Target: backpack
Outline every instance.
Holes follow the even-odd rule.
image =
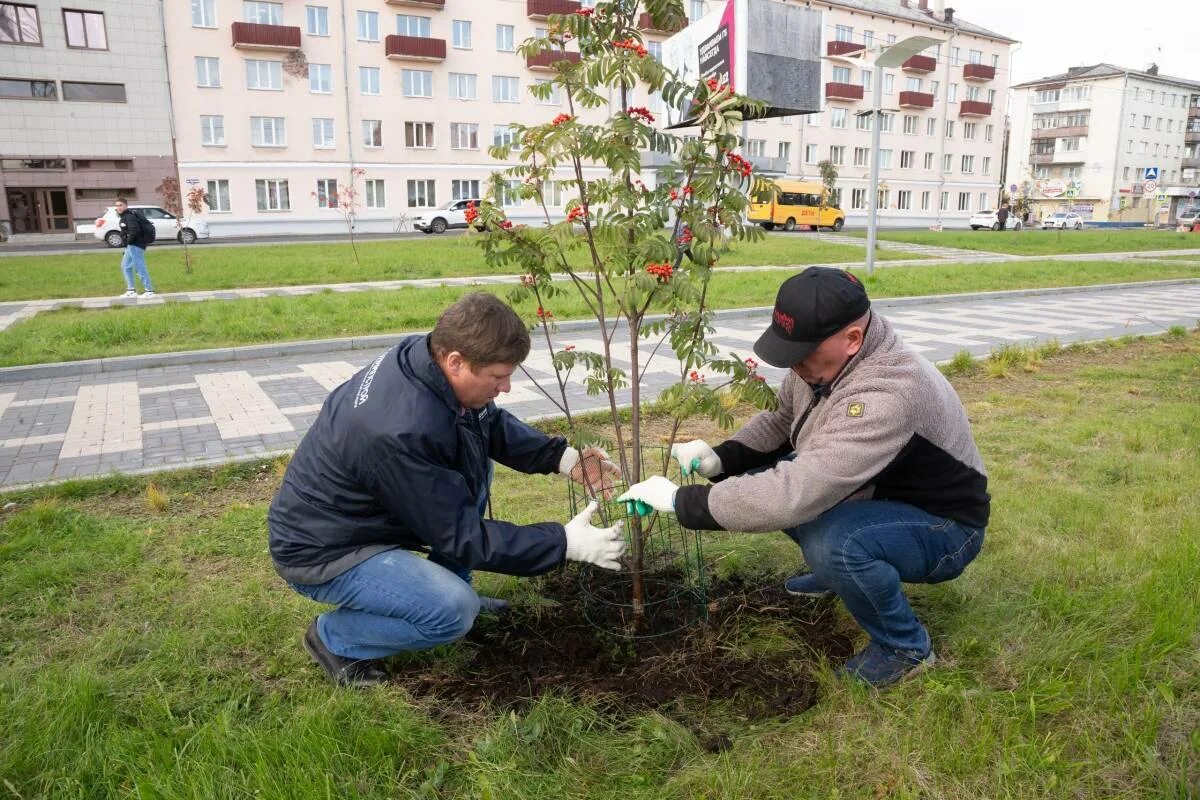
[[[151,222],[141,213],[137,213],[136,216],[143,232],[145,243],[148,246],[156,241],[157,231],[155,225]]]

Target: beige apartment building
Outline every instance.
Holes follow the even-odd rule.
[[[195,0],[166,3],[166,44],[173,92],[180,177],[186,184],[207,186],[212,208],[206,215],[216,234],[332,232],[345,228],[337,197],[357,169],[358,229],[396,231],[415,210],[481,194],[491,173],[502,166],[486,150],[510,136],[508,123],[540,123],[566,110],[561,98],[536,101],[528,87],[549,77],[547,58],[526,59],[515,52],[520,42],[544,29],[547,14],[572,12],[582,5],[571,0],[328,0],[269,2],[252,0]],[[869,119],[855,115],[869,108],[871,79],[884,80],[881,187],[883,225],[963,224],[971,212],[993,204],[998,192],[1010,39],[955,18],[952,10],[923,0],[813,0],[805,4],[825,10],[824,112],[814,115],[747,123],[745,152],[761,170],[775,176],[816,177],[817,162],[827,158],[839,165],[841,193],[850,224],[865,222]],[[873,47],[915,35],[934,36],[944,43],[881,76],[872,75]],[[684,4],[692,20],[723,7],[724,2],[689,0]],[[647,48],[657,57],[667,33],[646,30]],[[666,118],[660,100],[640,94],[633,100]],[[509,216],[534,218],[539,210],[513,201]],[[570,195],[555,188],[550,197],[558,210]],[[646,179],[652,180],[655,157],[646,156]]]

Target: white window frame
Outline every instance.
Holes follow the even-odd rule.
[[[380,41],[379,30],[379,13],[375,11],[366,11],[360,10],[356,12],[356,37],[358,41],[376,42]]]
[[[288,179],[274,178],[276,179],[256,179],[256,207],[259,212],[271,212],[290,211],[290,194]],[[259,202],[265,198],[266,203]],[[263,194],[258,193],[261,187]]]
[[[408,208],[431,208],[436,206],[436,185],[434,179],[408,179],[406,197]]]
[[[365,208],[370,209],[382,209],[386,208],[386,185],[384,179],[366,179],[364,182],[364,192]]]
[[[217,28],[218,26],[215,8],[215,0],[191,0],[192,18],[192,27],[207,28]]]
[[[322,209],[338,210],[339,206],[338,186],[337,179],[333,178],[321,178],[317,180],[317,189],[315,193],[314,191],[317,208]]]
[[[420,98],[433,98],[433,72],[430,70],[402,69],[402,75],[403,93],[405,97]]]
[[[245,59],[247,90],[260,91],[282,91],[282,61],[262,59]]]
[[[251,143],[252,147],[282,148],[287,146],[286,135],[286,119],[281,117],[251,116]],[[271,137],[267,136],[269,130]]]
[[[398,35],[416,38],[431,38],[431,18],[422,16],[406,14],[396,14],[396,31]]]
[[[456,49],[464,49],[468,50],[473,49],[473,28],[471,20],[459,20],[457,19],[452,21],[452,47]]]
[[[473,101],[478,100],[477,79],[477,74],[469,73],[449,72],[448,77],[448,89],[450,99],[465,101]]]
[[[362,144],[364,148],[377,149],[383,147],[382,120],[368,119],[364,119],[361,124],[362,138]]]
[[[281,26],[283,22],[283,4],[279,2],[270,2],[266,0],[243,0],[243,21],[248,23]]]
[[[221,88],[220,63],[220,57],[196,56],[195,60],[198,88]]]
[[[520,82],[518,76],[492,75],[492,102],[520,103]]]
[[[336,148],[334,122],[334,118],[312,118],[312,143],[314,149],[332,149]]]
[[[306,5],[306,33],[310,36],[318,36],[325,37],[329,36],[328,13],[328,7],[324,6]]]
[[[309,63],[308,67],[309,73],[309,87],[310,93],[321,94],[332,94],[332,64]]]
[[[206,202],[209,213],[231,213],[229,179],[208,179],[206,183]]]
[[[359,66],[360,90],[360,94],[366,96],[379,96],[381,93],[381,72],[379,67],[369,67]]]
[[[478,123],[458,122],[450,122],[450,149],[455,150],[479,150],[479,140]]]
[[[451,184],[451,200],[455,201],[480,199],[480,179],[452,179]]]
[[[499,52],[515,52],[515,25],[496,24],[496,50]]]
[[[226,146],[223,115],[200,115],[201,127],[201,145],[207,147],[222,147]]]
[[[405,121],[404,143],[406,149],[433,149],[435,145],[434,123],[426,121]]]

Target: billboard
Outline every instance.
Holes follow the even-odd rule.
[[[696,21],[663,42],[663,63],[686,81],[714,79],[733,88],[735,92],[766,102],[768,106],[763,118],[820,112],[822,108],[821,63],[823,10],[769,0],[727,0],[720,8]],[[669,119],[672,127],[689,125],[689,120]]]

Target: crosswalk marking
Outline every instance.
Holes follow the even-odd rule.
[[[314,379],[328,391],[332,391],[347,380],[357,372],[358,368],[346,361],[332,361],[307,364],[300,365],[301,371]]]
[[[62,459],[142,450],[142,431],[140,401],[136,382],[128,381],[117,383],[81,386],[78,390],[69,425],[58,458]]]
[[[293,425],[248,372],[241,370],[196,375],[196,380],[222,440],[294,431]]]

